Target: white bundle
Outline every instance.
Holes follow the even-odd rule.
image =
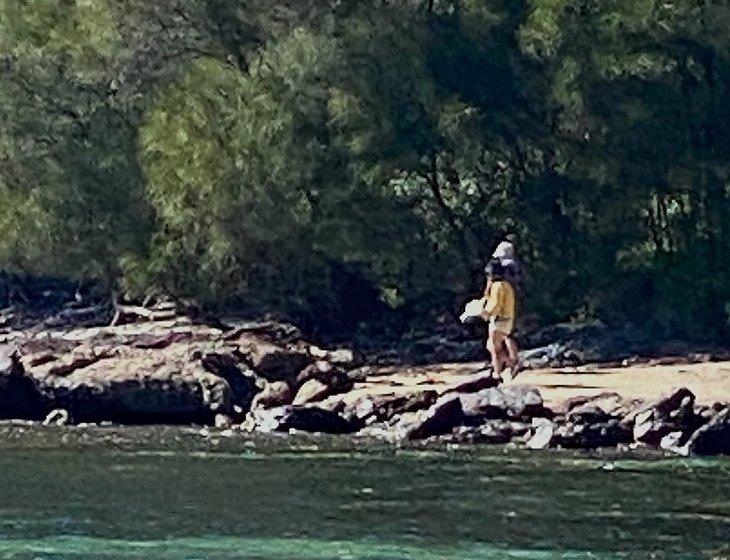
[[[472,322],[478,319],[484,319],[483,315],[485,303],[484,299],[475,299],[466,303],[464,310],[460,317],[460,322],[465,323]]]

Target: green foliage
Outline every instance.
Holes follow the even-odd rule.
[[[397,309],[406,320],[422,320],[433,310],[453,308],[479,285],[483,262],[502,234],[513,233],[529,270],[525,308],[543,321],[590,315],[617,322],[633,320],[662,335],[715,338],[727,336],[730,281],[724,262],[730,248],[730,109],[726,102],[730,80],[730,7],[687,0],[410,0],[361,2],[173,0],[164,3],[0,0],[0,232],[0,270],[118,283],[137,294],[156,288],[216,305],[279,311],[319,326],[339,329],[341,317],[372,321],[383,308]]]

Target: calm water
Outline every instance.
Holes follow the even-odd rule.
[[[187,559],[407,559],[698,558],[730,558],[730,459],[722,459],[616,458],[563,453],[539,454],[499,449],[395,449],[382,446],[328,441],[247,440],[242,437],[203,437],[194,429],[44,429],[0,426],[0,559],[90,559],[94,558]]]

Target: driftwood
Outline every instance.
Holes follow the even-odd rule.
[[[108,305],[102,304],[83,307],[64,309],[43,322],[45,326],[59,326],[68,324],[78,320],[89,319],[93,319],[96,321],[101,321],[103,317],[107,315],[109,310]]]
[[[130,322],[136,322],[140,320],[155,321],[162,321],[174,319],[178,316],[175,304],[160,304],[154,308],[150,308],[139,306],[117,305],[115,313],[110,326],[114,326],[118,324]]]

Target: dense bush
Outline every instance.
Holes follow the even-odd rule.
[[[479,286],[481,266],[495,243],[506,231],[514,235],[528,271],[526,310],[545,321],[584,316],[636,322],[661,335],[720,339],[728,334],[730,276],[725,261],[730,249],[730,106],[726,101],[730,79],[730,7],[686,0],[448,0],[334,1],[234,0],[108,1],[0,0],[0,271],[92,281],[138,294],[157,288],[213,306],[235,306],[255,311],[274,310],[328,329],[342,327],[339,317],[377,322],[389,308],[405,321],[423,321],[431,311],[450,308]]]

